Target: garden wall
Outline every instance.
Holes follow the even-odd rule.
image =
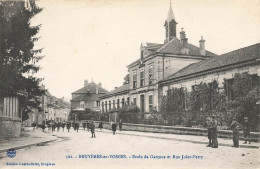
[[[123,123],[123,125],[122,130],[131,131],[149,132],[158,133],[166,133],[175,134],[188,135],[192,135],[207,136],[207,129],[199,128],[182,127],[168,126],[153,125],[137,124],[127,123]],[[219,130],[218,133],[218,137],[225,138],[231,138],[233,137],[232,132],[231,130]],[[258,132],[251,132],[250,135],[252,140],[256,141],[260,141],[260,133]],[[106,122],[104,123],[103,124],[103,128],[107,129],[111,129],[110,123]],[[243,133],[244,132],[240,131],[240,139],[243,139]],[[95,121],[97,127],[99,123],[99,122]]]

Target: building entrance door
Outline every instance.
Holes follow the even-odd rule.
[[[141,111],[143,114],[145,110],[145,106],[144,103],[145,105],[145,100],[144,95],[141,95],[140,98],[140,105]]]

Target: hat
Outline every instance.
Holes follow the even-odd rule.
[[[214,118],[217,116],[215,115],[210,116],[213,118]]]
[[[248,117],[244,117],[244,120],[248,120]]]

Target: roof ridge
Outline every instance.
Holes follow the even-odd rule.
[[[170,41],[165,44],[163,44],[163,46],[159,49],[155,52],[159,52],[169,45],[172,41],[177,40],[175,39],[180,40],[176,37],[174,37],[174,38],[170,40]]]
[[[256,43],[256,44],[251,45],[237,49],[233,50],[232,51],[221,54],[219,56],[225,55],[236,51],[243,50],[243,49],[255,46],[259,45],[259,49],[260,47],[260,43]]]

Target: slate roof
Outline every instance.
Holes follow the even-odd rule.
[[[175,79],[189,75],[196,74],[210,70],[213,70],[219,68],[241,63],[258,59],[260,59],[260,43],[253,45],[243,48],[226,53],[219,56],[212,57],[212,58],[194,63],[187,66],[165,79],[160,82],[162,82]]]
[[[129,84],[124,84],[126,85],[123,85],[117,88],[116,89],[109,92],[105,95],[101,96],[101,98],[105,98],[115,94],[120,93],[126,91],[130,90],[129,89]]]
[[[98,85],[96,83],[92,82],[87,85],[89,86],[84,86],[84,87],[72,93],[72,94],[76,94],[91,93],[96,93],[96,87],[98,86],[98,93],[102,93],[104,94],[108,92],[108,91],[104,89]]]
[[[161,48],[156,51],[159,53],[166,53],[186,55],[187,54],[182,54],[181,52],[182,46],[180,40],[177,38],[173,38],[173,39],[168,42],[169,43],[164,44]],[[200,55],[199,50],[200,48],[193,45],[189,43],[188,43],[186,47],[190,50],[190,54],[188,55],[194,55],[203,56],[201,55]],[[206,56],[217,56],[217,55],[213,53],[206,50]]]

